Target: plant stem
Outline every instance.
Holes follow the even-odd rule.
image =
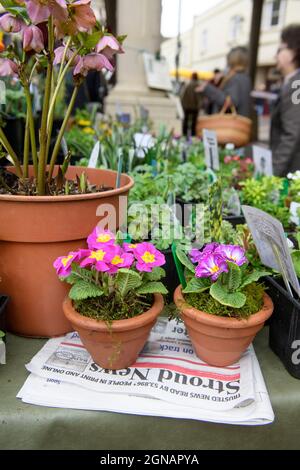
[[[48,21],[49,54],[46,79],[45,88],[45,93],[43,107],[41,127],[40,134],[40,149],[38,167],[38,195],[45,195],[45,189],[47,157],[47,122],[51,92],[52,79],[53,61],[54,35],[53,24],[53,19],[51,15]]]
[[[26,121],[25,130],[24,145],[24,149],[23,168],[23,172],[24,178],[28,178],[28,174],[29,154],[29,140],[30,136],[29,123],[29,118],[28,111],[27,109]]]
[[[10,144],[7,138],[4,133],[2,128],[0,126],[0,141],[12,159],[16,168],[16,173],[19,178],[22,178],[23,176],[22,168],[21,167],[20,162],[16,154]]]
[[[34,121],[32,109],[32,102],[29,88],[28,84],[24,84],[23,86],[26,99],[27,107],[27,111],[26,126],[27,124],[27,117],[28,119],[28,123],[30,135],[31,145],[32,156],[34,168],[35,175],[37,178],[38,172],[38,161],[36,144],[35,131]],[[24,155],[24,161],[25,159],[25,154]],[[25,148],[24,151],[25,152]]]
[[[67,124],[69,119],[76,99],[79,89],[79,85],[76,85],[74,89],[64,120],[56,141],[56,142],[51,158],[49,170],[49,181],[50,183],[52,177],[54,168],[60,147],[62,139],[64,135]]]

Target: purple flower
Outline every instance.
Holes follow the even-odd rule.
[[[99,249],[95,250],[88,250],[88,254],[86,258],[81,262],[80,267],[94,266],[97,271],[104,272],[109,271],[109,264],[112,259],[114,255],[113,246],[103,245],[103,247]]]
[[[0,58],[0,76],[7,76],[18,77],[18,66],[12,60],[8,59],[4,59]]]
[[[38,27],[34,25],[29,25],[31,26],[26,26],[23,30],[23,49],[27,52],[33,50],[39,53],[43,50],[45,46],[44,44],[44,40],[42,32]]]
[[[112,65],[106,57],[103,54],[92,53],[80,58],[74,70],[73,74],[78,75],[87,76],[89,70],[95,70],[100,71],[104,69],[111,71],[115,70]]]
[[[223,257],[219,254],[213,253],[209,253],[203,257],[200,262],[196,268],[195,273],[196,277],[210,277],[213,281],[217,280],[217,279],[222,272],[228,272],[228,267],[226,262]]]
[[[161,266],[165,264],[165,256],[150,243],[144,242],[137,245],[137,246],[134,250],[134,254],[137,260],[136,267],[138,271],[151,272],[154,267]]]
[[[91,250],[95,249],[99,249],[105,247],[105,245],[113,245],[115,242],[115,235],[111,232],[107,230],[100,230],[96,227],[90,235],[88,236],[87,241],[88,246]]]
[[[70,275],[71,273],[71,266],[73,262],[79,261],[84,257],[89,255],[90,251],[85,249],[81,249],[75,252],[71,252],[66,256],[61,256],[56,259],[53,264],[53,265],[56,270],[58,276],[61,277],[66,277]]]
[[[134,257],[133,254],[123,251],[121,247],[117,245],[117,246],[112,247],[111,256],[111,258],[109,264],[109,269],[108,273],[111,274],[115,274],[118,270],[120,268],[130,268],[134,261]]]
[[[124,242],[123,245],[123,249],[127,252],[134,252],[134,251],[138,245],[138,244]]]
[[[53,64],[56,65],[60,64],[62,62],[65,50],[65,46],[60,46],[54,50],[54,52],[55,56]],[[72,49],[68,49],[65,56],[65,61],[69,61],[74,54],[74,52]],[[75,56],[72,62],[72,65],[76,65],[81,57],[77,56],[79,55]]]
[[[52,14],[54,18],[60,21],[66,21],[67,17],[67,5],[65,0],[51,0],[47,1],[43,0],[27,0],[26,3],[27,11],[30,18],[33,23],[37,24],[48,20],[49,16]]]
[[[8,32],[16,33],[21,31],[25,25],[25,24],[22,20],[15,17],[9,13],[6,13],[0,17],[0,29],[1,29],[5,32],[10,33]]]
[[[222,256],[228,261],[232,262],[239,266],[243,265],[243,264],[247,263],[248,260],[245,256],[245,251],[242,247],[235,245],[219,245],[215,252],[216,253],[220,254]]]
[[[219,245],[216,243],[209,243],[211,244],[207,244],[202,250],[201,252],[200,250],[193,248],[189,253],[190,258],[193,263],[197,263],[201,261],[202,258],[209,253],[212,253]]]
[[[97,53],[101,53],[107,57],[110,61],[112,60],[114,55],[117,54],[123,53],[125,52],[122,47],[121,45],[114,36],[112,36],[104,35],[100,40],[96,46],[96,51]]]

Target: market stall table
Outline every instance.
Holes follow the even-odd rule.
[[[105,412],[51,408],[24,404],[15,397],[28,376],[24,365],[45,345],[45,340],[28,339],[8,334],[7,341],[7,364],[0,367],[0,449],[30,449],[49,450],[53,449],[78,450],[94,449],[99,450],[132,450],[139,449],[150,450],[159,449],[163,450],[242,449],[300,449],[300,382],[289,375],[277,357],[268,347],[268,326],[257,335],[254,344],[255,349],[269,393],[275,415],[274,424],[262,426],[235,426],[182,419],[151,417]]]

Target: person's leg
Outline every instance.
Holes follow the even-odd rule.
[[[188,135],[188,129],[189,117],[189,113],[186,109],[184,112],[184,117],[182,131],[183,135],[186,136]]]
[[[192,130],[191,135],[196,136],[196,130],[198,114],[198,111],[193,111],[192,116]]]

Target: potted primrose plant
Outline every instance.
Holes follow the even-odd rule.
[[[133,179],[124,174],[117,180],[117,173],[109,170],[89,169],[69,166],[71,155],[66,156],[61,167],[55,164],[79,89],[90,70],[113,70],[114,54],[124,52],[121,45],[124,37],[114,38],[97,21],[89,0],[53,0],[49,3],[42,0],[2,0],[1,4],[5,11],[0,18],[0,29],[11,36],[11,43],[0,55],[0,77],[13,77],[19,80],[24,90],[26,101],[26,122],[24,134],[24,155],[17,155],[13,141],[9,142],[4,129],[0,126],[0,155],[4,153],[14,165],[0,172],[0,242],[1,250],[0,269],[3,279],[3,287],[11,298],[7,314],[7,326],[10,331],[26,336],[45,337],[61,335],[70,330],[71,326],[64,317],[61,306],[66,293],[66,287],[58,282],[51,265],[61,252],[69,252],[80,246],[85,247],[85,239],[99,220],[103,211],[100,206],[104,204],[114,208],[116,229],[120,226],[126,214],[126,207],[120,207],[120,195],[126,196],[133,185]],[[58,98],[69,70],[73,75],[74,89],[53,148],[50,139],[54,134],[53,122]],[[32,98],[29,86],[40,77],[44,78],[44,83],[41,122],[39,132],[35,127]],[[42,292],[37,289],[37,279],[43,287]]]
[[[174,294],[174,300],[179,310],[197,354],[203,360],[213,366],[227,366],[238,361],[257,333],[263,326],[265,321],[270,317],[273,311],[273,304],[271,299],[264,291],[264,287],[257,282],[259,278],[268,274],[267,272],[250,269],[245,251],[242,247],[235,245],[226,245],[215,243],[210,243],[200,250],[194,249],[189,253],[189,259],[182,250],[177,250],[178,258],[187,270],[187,284],[185,288],[178,286]]]
[[[164,255],[150,243],[145,242],[136,244],[124,243],[120,236],[116,237],[108,231],[100,231],[96,228],[87,239],[88,249],[80,249],[65,256],[61,256],[54,262],[54,266],[60,279],[72,285],[68,295],[63,304],[63,310],[67,319],[78,333],[84,345],[96,363],[107,369],[123,369],[133,364],[144,345],[152,328],[163,308],[164,303],[162,294],[167,294],[167,290],[159,280],[166,274],[161,267],[165,262]]]

